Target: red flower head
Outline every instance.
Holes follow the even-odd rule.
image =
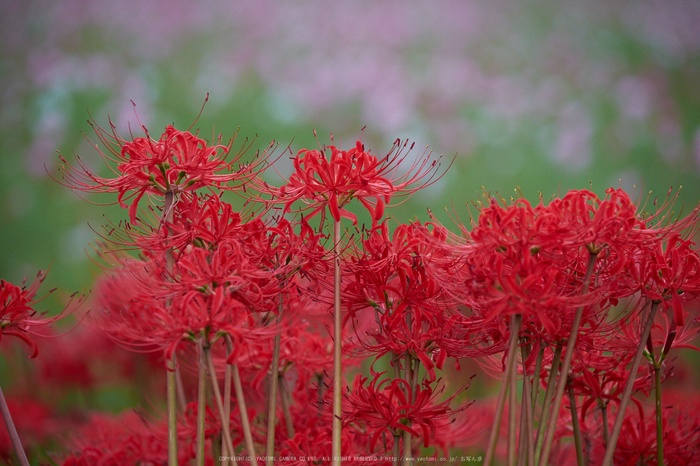
[[[374,378],[367,387],[363,386],[368,379],[361,376],[355,380],[353,391],[346,395],[348,409],[344,415],[343,424],[358,423],[366,426],[365,432],[370,438],[370,452],[374,450],[377,443],[388,429],[394,436],[406,432],[423,439],[423,446],[427,448],[436,432],[436,428],[456,412],[449,408],[449,404],[459,391],[442,403],[434,403],[437,393],[426,383],[416,388],[414,400],[409,399],[404,391],[408,390],[408,383],[402,379],[381,379],[384,373],[374,374]]]
[[[24,284],[20,287],[0,279],[0,339],[5,335],[14,335],[29,344],[33,351],[30,357],[34,359],[38,354],[38,347],[32,338],[37,327],[48,325],[64,317],[65,311],[56,316],[48,318],[38,318],[33,306],[41,300],[35,300],[35,295],[46,275],[41,270],[32,284],[27,289]]]
[[[404,175],[397,175],[397,169],[406,156],[403,152],[407,145],[397,139],[390,152],[380,160],[366,151],[361,141],[357,141],[355,147],[347,151],[341,150],[333,145],[324,147],[321,151],[302,149],[293,160],[295,171],[291,176],[287,184],[281,188],[259,187],[260,191],[278,198],[268,203],[282,203],[285,207],[285,212],[289,212],[293,203],[300,200],[308,205],[297,211],[313,209],[309,217],[320,213],[325,220],[325,208],[328,207],[334,220],[339,222],[342,217],[351,219],[355,225],[357,221],[356,215],[343,208],[354,198],[358,198],[369,211],[375,223],[383,216],[384,204],[390,202],[391,197],[410,195],[419,189],[435,182],[439,177],[435,177],[439,164],[439,159],[432,159],[430,152],[419,157]],[[429,178],[418,186],[411,187],[412,184],[417,183],[429,174]],[[325,156],[326,149],[330,151],[330,162]],[[376,198],[373,203],[366,198]]]
[[[102,414],[93,414],[86,425],[81,429],[79,434],[70,439],[68,444],[71,454],[60,463],[64,466],[85,466],[99,464],[107,466],[113,466],[131,464],[163,464],[168,458],[167,441],[158,437],[144,419],[134,412],[128,411],[117,416],[110,416]],[[193,449],[184,448],[179,450],[178,455],[179,463],[184,464],[193,459]]]
[[[107,154],[94,145],[114,174],[115,178],[102,178],[89,169],[76,155],[78,166],[72,166],[61,156],[64,185],[81,191],[95,193],[118,193],[118,204],[126,209],[126,201],[133,198],[129,211],[130,221],[135,224],[138,204],[144,194],[163,195],[167,192],[177,193],[212,186],[224,189],[242,189],[246,181],[255,175],[255,169],[266,157],[259,159],[252,165],[242,165],[238,171],[231,173],[232,166],[244,152],[245,148],[230,162],[224,161],[230,151],[233,140],[227,145],[218,144],[211,146],[201,138],[186,131],[179,131],[169,124],[158,140],[152,139],[144,126],[146,136],[127,141],[121,138],[112,124],[112,133],[95,126],[97,137],[106,149]],[[234,181],[243,182],[239,187],[225,187],[224,184]],[[116,168],[110,164],[116,162]]]

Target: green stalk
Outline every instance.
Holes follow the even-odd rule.
[[[222,452],[226,449],[223,445],[222,435],[218,434],[212,440],[212,446],[211,450],[212,452],[212,456],[214,459],[221,458],[221,465],[228,464],[228,457],[224,456]]]
[[[167,401],[168,425],[168,466],[178,466],[177,441],[177,382],[176,373],[177,365],[174,360],[175,355],[173,352],[173,357],[166,361],[166,379]],[[172,223],[174,218],[174,194],[172,190],[168,190],[165,194],[163,217],[166,222]],[[172,248],[166,249],[166,271],[172,275],[174,262]],[[166,307],[170,307],[172,303],[171,300],[166,300]]]
[[[599,404],[600,408],[603,427],[603,439],[606,449],[609,442],[609,426],[608,413],[607,409],[608,403],[604,401],[599,400]]]
[[[400,445],[401,434],[395,433],[394,436],[393,454],[394,456],[394,466],[400,466],[403,461],[403,455],[401,454]],[[392,353],[394,357],[393,361],[391,362],[394,372],[394,379],[398,380],[401,378],[400,371],[400,360],[398,354]]]
[[[11,440],[14,449],[21,466],[30,466],[25,452],[23,448],[17,431],[1,388],[0,389],[0,409],[7,428],[8,434]]]
[[[393,450],[393,466],[400,466],[401,462],[400,443],[400,435],[398,434],[394,434],[393,437],[394,437]]]
[[[279,366],[281,343],[281,329],[274,338],[273,357],[271,365],[270,386],[270,391],[268,405],[268,422],[266,452],[266,466],[272,466],[274,463],[274,449],[276,421],[276,406],[279,376]],[[278,306],[278,323],[280,323],[284,307],[284,295],[280,294]]]
[[[225,447],[225,451],[222,451],[222,455],[231,457],[233,461],[234,466],[236,466],[237,462],[235,458],[235,451],[232,444],[229,425],[229,418],[225,417],[224,407],[219,387],[215,369],[208,342],[206,344],[200,340],[200,347],[203,351],[207,363],[209,375],[214,394],[214,396],[220,418]]]
[[[278,332],[274,339],[273,355],[270,379],[270,390],[268,406],[268,425],[267,432],[266,455],[266,466],[272,466],[274,463],[274,448],[275,438],[276,416],[276,402],[278,387],[280,350],[281,342],[281,336]]]
[[[515,354],[517,348],[519,329],[520,331],[521,317],[520,313],[512,316],[511,325],[511,330],[508,353],[506,359],[506,367],[498,398],[495,417],[486,451],[483,466],[490,466],[493,460],[500,427],[501,419],[504,409],[506,395],[508,391],[509,381],[512,370],[512,367],[515,363],[517,358]]]
[[[547,424],[543,446],[542,453],[539,459],[539,466],[544,466],[547,464],[554,435],[556,428],[556,424],[567,381],[569,368],[571,362],[576,341],[583,312],[583,305],[576,310],[572,324],[557,385],[552,409]],[[586,272],[581,290],[581,294],[585,294],[588,290],[597,257],[597,253],[589,252],[589,258]]]
[[[342,340],[341,291],[340,250],[340,220],[334,221],[334,330],[334,369],[333,392],[332,447],[332,466],[341,466],[341,440],[342,418],[342,362],[341,358]]]
[[[602,465],[605,466],[611,466],[616,445],[621,430],[625,415],[626,408],[631,396],[634,383],[646,343],[649,336],[655,315],[661,301],[653,300],[651,306],[648,318],[645,325],[642,336],[630,369],[625,387],[616,416],[614,425],[610,435],[610,439],[606,449],[606,453]]]
[[[200,343],[199,348],[199,366],[198,383],[197,428],[196,451],[196,466],[203,466],[205,460],[204,456],[205,448],[206,394],[206,363]]]
[[[405,364],[404,375],[409,387],[408,389],[407,398],[410,404],[413,402],[413,388],[412,383],[413,377],[412,362],[412,358],[409,354],[405,354]],[[412,463],[412,444],[411,433],[407,431],[403,431],[403,466],[410,466]],[[406,318],[410,318],[408,314]]]
[[[231,365],[227,363],[225,366],[223,402],[224,406],[224,414],[226,418],[230,420],[231,404],[232,369]],[[230,336],[226,335],[229,338],[225,338],[227,350],[227,356],[230,355],[233,350],[233,345],[231,341]],[[221,464],[223,466],[228,465],[229,461],[228,457],[222,455],[218,455],[223,457]],[[223,451],[225,450],[223,435],[220,440],[220,450]]]
[[[523,466],[526,461],[526,445],[527,437],[526,433],[527,429],[527,421],[525,397],[525,387],[523,382],[523,389],[521,407],[521,413],[519,430],[518,449],[517,462],[517,466]]]
[[[290,397],[286,388],[285,380],[283,375],[280,375],[279,380],[279,384],[280,398],[281,400],[288,438],[291,439],[295,436],[295,431],[290,409]]]
[[[525,434],[527,437],[527,464],[533,466],[535,465],[534,443],[533,432],[534,427],[533,412],[533,407],[529,396],[530,386],[528,381],[525,386],[523,392],[524,392],[526,408],[526,427]]]
[[[533,411],[530,382],[530,378],[527,372],[525,364],[523,364],[523,378],[522,401],[519,450],[518,455],[518,465],[521,466],[525,464],[534,465],[534,441],[532,432],[533,428]],[[521,356],[523,361],[527,360],[530,345],[521,347]],[[541,365],[541,358],[539,362]]]
[[[511,373],[509,377],[509,411],[508,434],[507,465],[510,466],[515,466],[516,462],[516,425],[517,403],[517,355],[514,355],[515,362],[511,366]],[[516,315],[515,318],[522,319],[520,315]],[[518,332],[514,332],[519,334],[519,325],[518,328]],[[510,326],[513,330],[514,325]],[[515,323],[515,319],[511,322]]]
[[[178,466],[177,441],[177,411],[176,388],[176,377],[175,370],[176,366],[173,358],[166,361],[166,375],[167,397],[168,429],[168,466]]]
[[[251,466],[257,466],[257,458],[252,437],[252,435],[241,381],[237,365],[233,364],[232,369],[233,379],[234,385],[234,389],[237,399],[246,448],[249,456]]]
[[[552,398],[556,384],[556,379],[563,348],[561,346],[557,346],[555,350],[552,362],[543,404],[540,415],[537,433],[535,442],[536,446],[535,453],[535,458],[539,458],[541,452],[544,435],[545,419],[547,418],[551,404]]]
[[[176,391],[179,411],[183,414],[186,410],[186,405],[187,405],[183,382],[182,383],[181,372],[177,364],[177,359],[173,353],[175,364]]]
[[[573,383],[567,383],[567,390],[569,398],[571,413],[574,435],[575,446],[578,466],[585,466],[583,455],[581,434],[576,404],[576,400],[573,389]]]
[[[537,399],[539,387],[539,382],[542,362],[545,349],[545,346],[542,346],[539,352],[536,360],[535,367],[533,374],[532,393],[531,405],[533,409],[537,402]]]
[[[663,423],[661,403],[661,381],[660,366],[656,364],[654,365],[655,385],[655,396],[656,418],[657,448],[657,465],[663,465],[664,454],[663,443]]]

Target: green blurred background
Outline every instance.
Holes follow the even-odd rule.
[[[88,256],[106,217],[116,223],[128,217],[125,209],[90,204],[56,182],[59,150],[70,161],[74,153],[103,175],[109,174],[87,139],[96,140],[87,121],[91,116],[104,128],[110,118],[122,135],[142,136],[132,102],[140,120],[156,138],[168,123],[182,130],[193,124],[209,92],[209,100],[195,125],[205,137],[221,133],[225,141],[240,128],[234,148],[255,137],[250,156],[273,140],[295,151],[316,147],[314,128],[322,144],[334,139],[348,149],[359,136],[376,156],[387,152],[396,138],[415,140],[418,156],[426,145],[452,167],[440,181],[389,212],[402,222],[416,217],[425,221],[428,206],[448,225],[447,206],[466,222],[469,216],[465,204],[487,191],[509,197],[517,187],[532,202],[574,189],[592,189],[602,197],[606,188],[620,186],[637,197],[665,197],[669,189],[684,186],[676,210],[690,211],[700,199],[700,4],[694,0],[647,1],[565,0],[326,1],[132,0],[0,0],[0,278],[16,283],[52,267],[40,294],[58,288],[36,309],[58,313],[73,292],[91,288],[100,271]],[[95,391],[72,390],[62,403],[116,411],[135,404],[148,405],[132,388],[113,384]],[[0,357],[0,380],[19,380],[18,370]],[[34,383],[34,362],[16,357],[25,367],[29,387]],[[291,166],[286,153],[275,166],[286,175]],[[114,197],[87,196],[94,203],[114,202]],[[485,388],[477,383],[468,396],[482,396]],[[678,380],[695,383],[700,375],[696,371]],[[66,335],[71,341],[90,337],[76,332]],[[272,170],[265,175],[270,183],[281,183]],[[473,362],[466,363],[467,375],[479,370]],[[96,349],[86,344],[85,359]]]
[[[377,155],[387,152],[396,138],[407,138],[455,162],[444,179],[392,212],[400,222],[417,216],[424,221],[428,205],[449,223],[441,209],[452,204],[464,220],[467,202],[485,190],[508,197],[518,185],[528,200],[591,186],[600,196],[609,185],[664,197],[670,187],[684,186],[680,202],[689,210],[700,198],[700,2],[679,0],[646,2],[568,1],[294,1],[175,1],[0,0],[0,239],[0,278],[15,282],[51,266],[45,289],[59,287],[44,306],[56,310],[71,292],[90,287],[98,271],[86,253],[106,215],[115,222],[127,217],[125,210],[90,205],[49,177],[57,175],[57,150],[70,159],[75,152],[96,170],[103,170],[99,156],[82,135],[95,139],[87,122],[90,114],[105,127],[108,114],[122,135],[128,134],[130,121],[136,135],[141,135],[131,102],[135,101],[138,117],[156,137],[169,122],[184,130],[194,122],[208,92],[211,97],[196,125],[205,136],[220,132],[226,140],[240,126],[239,141],[257,136],[253,149],[263,149],[272,138],[295,151],[316,145],[312,130],[326,143],[330,133],[348,149],[366,128],[363,141]],[[281,173],[289,173],[287,156],[278,165]],[[111,198],[89,197],[94,202],[109,202]]]

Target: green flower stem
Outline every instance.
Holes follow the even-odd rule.
[[[507,460],[507,466],[516,466],[516,435],[517,393],[517,354],[514,354],[515,362],[511,364],[511,372],[509,378],[509,406],[508,437]],[[522,322],[522,318],[520,314],[513,316],[511,329],[515,329],[516,325],[516,319]],[[517,325],[518,332],[513,332],[517,336],[519,333],[520,324]]]
[[[606,448],[609,441],[610,434],[609,433],[609,428],[608,411],[607,409],[608,403],[603,401],[599,400],[599,404],[600,408],[603,427],[603,438],[604,444]]]
[[[630,399],[634,383],[646,343],[649,336],[656,312],[661,301],[653,300],[649,314],[644,328],[643,333],[630,369],[624,391],[620,401],[614,424],[610,436],[602,466],[611,466],[616,445],[621,430],[625,415],[627,405]]]
[[[529,375],[523,363],[523,381],[522,404],[520,432],[520,439],[518,459],[518,465],[520,466],[525,464],[534,465],[534,442],[532,430],[533,430],[533,406],[531,394],[530,379]],[[529,349],[525,347],[521,347],[521,356],[523,361],[527,360],[528,353]]]
[[[177,399],[176,390],[177,380],[176,373],[177,365],[175,359],[174,352],[171,359],[166,359],[166,379],[167,401],[168,425],[168,466],[177,466],[178,462],[177,443]],[[174,217],[174,194],[172,190],[168,190],[165,194],[165,200],[163,210],[163,220],[168,223],[172,224]],[[172,274],[173,270],[173,251],[171,247],[166,250],[166,269],[168,273]],[[171,300],[166,300],[166,308],[170,308],[172,303]]]
[[[400,466],[403,461],[403,456],[400,449],[400,440],[402,436],[398,433],[394,433],[394,443],[393,447],[394,461],[394,466]],[[392,353],[394,357],[392,364],[394,372],[394,379],[401,379],[400,368],[400,357],[398,354]]]
[[[539,461],[539,466],[544,466],[548,463],[549,455],[554,436],[558,416],[566,385],[569,370],[583,312],[583,306],[577,309],[572,324],[562,364],[551,411],[547,424],[542,451]],[[592,275],[597,257],[597,253],[589,252],[589,256],[586,273],[583,282],[581,294],[586,294],[589,290],[590,279]]]
[[[341,358],[342,338],[341,294],[340,250],[340,220],[334,222],[334,295],[334,330],[333,334],[334,342],[334,354],[333,402],[332,435],[332,466],[341,466],[341,451],[342,407],[342,362]]]
[[[266,455],[266,466],[271,466],[275,463],[273,459],[274,455],[275,429],[277,416],[276,415],[276,404],[279,375],[279,366],[281,339],[281,336],[278,332],[274,339],[273,356],[271,365],[270,386],[270,390],[268,408],[268,423],[267,432]]]
[[[224,384],[223,405],[224,403],[224,414],[227,419],[230,419],[231,405],[232,375],[232,366],[227,363],[225,367]],[[227,355],[233,351],[233,345],[229,336],[227,334],[225,338],[227,350]],[[222,455],[218,455],[223,457],[222,462],[221,461],[222,466],[230,464],[228,458]],[[220,443],[221,447],[220,448],[223,452],[225,448],[223,437],[222,437]]]
[[[511,323],[509,347],[506,359],[506,367],[498,398],[494,421],[486,451],[483,466],[491,466],[494,457],[497,440],[505,404],[505,400],[508,389],[510,376],[512,372],[512,367],[515,363],[517,358],[515,354],[517,348],[519,329],[520,331],[521,317],[518,313],[512,317]]]
[[[232,444],[229,425],[229,418],[225,417],[224,407],[217,379],[214,365],[209,346],[200,340],[200,347],[204,353],[204,356],[207,363],[209,375],[214,394],[215,401],[219,413],[224,441],[225,451],[222,451],[222,455],[231,457],[233,460],[233,465],[237,466],[237,462],[235,458],[235,451]]]
[[[549,413],[552,397],[556,384],[556,379],[563,348],[561,346],[557,346],[555,350],[552,362],[546,390],[540,415],[537,433],[535,442],[536,446],[535,453],[535,458],[539,458],[541,452],[544,435],[545,421]]]
[[[222,436],[223,435],[219,434],[214,436],[212,440],[212,446],[211,450],[212,452],[212,456],[214,459],[218,458],[222,458],[221,465],[225,464],[228,465],[228,457],[225,457],[222,452],[225,450],[225,446],[223,444]]]
[[[197,423],[196,454],[196,466],[203,466],[205,459],[204,455],[205,451],[205,443],[206,399],[206,363],[200,344],[199,347],[199,363],[198,386]]]
[[[273,358],[271,363],[270,390],[268,404],[268,423],[266,449],[266,466],[272,466],[274,463],[274,449],[276,421],[276,406],[279,377],[279,366],[281,343],[281,331],[274,337],[273,354]],[[279,300],[278,307],[278,316],[277,323],[281,322],[282,315],[284,308],[284,297],[281,293]]]
[[[523,389],[521,407],[521,412],[519,429],[519,433],[517,455],[517,466],[523,466],[525,461],[525,456],[527,451],[526,442],[528,439],[526,431],[527,431],[527,421],[525,397],[525,384],[523,381]]]
[[[542,362],[545,349],[545,346],[542,346],[539,352],[537,357],[533,374],[531,405],[532,407],[536,406],[539,387],[539,381],[541,369]]]
[[[186,410],[187,403],[183,384],[181,374],[179,367],[175,363],[176,369],[175,368],[176,386],[176,393],[178,404],[179,411],[183,414]],[[175,358],[175,355],[172,356]]]
[[[167,397],[168,429],[168,466],[178,466],[177,441],[177,412],[176,389],[176,376],[175,372],[176,364],[173,358],[166,361],[166,375]]]
[[[401,462],[400,443],[400,438],[401,438],[399,434],[394,434],[393,436],[394,440],[393,447],[393,466],[400,466]]]
[[[246,448],[250,461],[251,466],[257,466],[257,458],[252,437],[252,435],[242,385],[239,372],[237,365],[233,365],[232,369],[234,389],[237,399]]]
[[[413,393],[413,377],[412,358],[410,354],[406,354],[404,364],[405,364],[404,373],[405,379],[408,385],[407,396],[409,403],[413,403],[414,398]],[[413,463],[412,458],[412,437],[410,432],[404,430],[403,435],[403,466],[409,466]],[[407,318],[410,322],[410,317],[407,313]]]
[[[295,435],[295,431],[290,409],[290,397],[286,387],[284,376],[280,374],[279,379],[279,385],[280,397],[284,415],[288,439],[292,439]]]
[[[656,425],[657,441],[657,465],[663,465],[664,456],[663,441],[663,423],[661,403],[661,370],[660,364],[654,364],[655,388]]]
[[[23,448],[17,431],[1,388],[0,389],[0,409],[7,428],[8,434],[11,440],[14,449],[21,466],[30,466],[25,452]]]
[[[573,427],[575,446],[578,466],[585,466],[582,448],[582,441],[577,409],[576,404],[576,400],[573,389],[573,385],[570,380],[567,385],[567,389],[569,400]]]

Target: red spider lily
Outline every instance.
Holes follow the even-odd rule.
[[[197,428],[198,402],[191,402],[186,407],[184,414],[180,418],[178,424],[178,438],[184,443],[190,446],[192,451],[194,451]],[[219,416],[216,410],[209,406],[205,407],[205,438],[210,442],[216,442],[221,440],[222,427]],[[232,405],[229,422],[229,427],[234,448],[243,444],[243,437],[240,419],[239,409],[234,398]],[[162,421],[156,420],[148,424],[149,432],[162,442],[167,444],[167,425]],[[264,443],[264,435],[257,429],[253,429],[253,433],[257,443]],[[254,420],[257,414],[255,409],[249,408],[247,411],[249,419]]]
[[[41,357],[36,360],[36,372],[45,386],[50,386],[52,391],[58,395],[63,390],[73,390],[78,388],[84,391],[98,388],[133,375],[135,356],[118,347],[100,332],[96,332],[88,326],[81,325],[62,336],[53,334],[36,342],[42,347]],[[95,370],[108,364],[111,369],[107,374],[100,374]],[[84,348],[91,348],[88,353]],[[150,365],[151,361],[143,361]]]
[[[11,335],[19,338],[28,344],[32,350],[31,358],[38,356],[38,347],[32,337],[37,335],[36,329],[46,326],[61,319],[69,312],[75,309],[72,300],[75,294],[71,296],[71,302],[62,313],[52,317],[41,317],[33,308],[42,298],[36,301],[35,294],[47,275],[42,270],[27,289],[23,281],[21,288],[4,280],[0,280],[0,339],[5,335]],[[75,304],[79,305],[82,300],[78,299]]]
[[[286,185],[279,189],[263,186],[257,187],[261,192],[269,194],[275,198],[267,203],[284,204],[284,212],[291,212],[293,202],[302,201],[308,205],[297,211],[311,210],[308,219],[319,213],[325,219],[325,208],[328,207],[334,220],[338,222],[342,218],[351,219],[355,225],[357,221],[356,215],[343,208],[354,198],[358,198],[368,210],[374,222],[382,218],[385,204],[390,202],[392,196],[407,196],[441,178],[435,175],[439,169],[439,159],[432,159],[430,152],[419,157],[404,175],[397,175],[400,163],[408,156],[404,152],[408,143],[397,140],[386,156],[380,159],[366,151],[361,141],[357,141],[354,148],[344,151],[332,145],[319,150],[301,150],[293,160],[295,171],[290,177]],[[326,158],[325,151],[330,150],[330,161]],[[421,185],[411,187],[416,182]],[[367,198],[375,198],[373,202]],[[413,150],[413,144],[408,150]]]
[[[294,466],[309,466],[327,464],[331,461],[331,432],[320,426],[309,427],[305,426],[301,432],[297,432],[293,438],[285,441],[284,446],[278,457],[281,462],[283,458],[285,463]],[[394,464],[391,458],[391,448],[393,444],[393,438],[387,438],[387,449],[379,453],[368,453],[360,435],[344,430],[342,434],[342,463],[350,466],[365,465],[390,466]]]
[[[555,228],[546,208],[540,205],[534,210],[526,200],[520,200],[505,209],[495,202],[481,211],[478,223],[471,232],[469,239],[449,249],[459,262],[454,262],[461,270],[461,281],[456,283],[452,277],[443,282],[453,295],[471,309],[486,322],[511,314],[523,314],[523,333],[529,332],[551,342],[565,338],[572,320],[574,309],[591,304],[600,298],[590,293],[581,294],[580,289],[586,261],[580,248],[564,247],[560,240],[552,238],[550,234]]]
[[[186,300],[200,293],[209,296],[217,295],[217,299],[223,299],[227,296],[235,296],[238,301],[253,308],[267,296],[275,295],[279,290],[277,281],[273,282],[276,289],[270,290],[267,282],[270,277],[270,272],[250,263],[242,250],[241,244],[236,241],[225,241],[213,252],[200,248],[194,248],[187,254],[182,255],[176,265],[176,272],[179,277],[179,282],[171,285],[172,292],[182,296]]]
[[[670,321],[666,314],[662,314],[660,318],[656,318],[657,322],[652,330],[649,341],[647,342],[648,358],[654,353],[653,348],[660,348],[661,352],[660,356],[662,360],[666,358],[671,349],[678,348],[690,349],[700,351],[700,348],[692,344],[697,338],[700,333],[700,316],[697,316],[689,321],[686,321],[684,325],[679,328],[676,324],[675,319]],[[663,320],[663,325],[658,324],[658,320]]]
[[[434,438],[436,446],[443,452],[442,456],[450,457],[449,451],[455,447],[474,449],[480,449],[488,440],[488,436],[489,428],[493,425],[493,421],[495,408],[495,399],[493,405],[470,403],[469,408],[468,415],[461,416],[455,419],[451,422],[436,426],[436,433]]]
[[[583,321],[601,322],[608,306],[637,291],[640,287],[621,282],[620,274],[628,264],[633,267],[637,255],[661,245],[664,241],[695,222],[696,213],[670,226],[662,226],[668,215],[668,202],[653,216],[643,219],[637,213],[638,208],[622,190],[608,189],[606,198],[602,200],[589,191],[571,191],[562,199],[556,199],[546,206],[541,203],[534,208],[525,200],[519,199],[511,206],[503,207],[495,200],[481,210],[478,222],[470,234],[462,227],[465,238],[448,237],[452,244],[445,246],[447,255],[455,257],[448,274],[441,275],[441,285],[487,321],[505,315],[518,313],[524,316],[522,333],[545,337],[545,341],[553,342],[567,337],[574,309],[583,308]],[[600,256],[596,264],[595,290],[580,290],[590,251]],[[453,278],[456,266],[462,271],[459,282]],[[598,303],[601,309],[595,310],[592,305]]]
[[[558,219],[548,223],[557,226],[548,235],[553,239],[559,237],[560,244],[575,246],[585,245],[592,251],[604,250],[607,258],[607,272],[611,275],[617,275],[632,258],[629,253],[629,248],[653,247],[664,242],[669,238],[694,225],[699,217],[697,207],[689,216],[670,223],[671,210],[678,194],[670,197],[670,191],[666,201],[658,208],[656,213],[651,215],[641,212],[641,208],[636,205],[622,189],[608,188],[606,192],[606,197],[602,200],[589,191],[571,191],[563,198],[553,200],[546,209]]]
[[[170,357],[182,340],[196,339],[202,331],[213,337],[218,333],[228,333],[237,344],[232,358],[238,357],[242,343],[253,344],[256,338],[269,338],[276,330],[275,326],[260,327],[255,314],[249,309],[250,305],[263,302],[262,298],[270,291],[254,281],[260,271],[241,261],[235,245],[229,244],[214,252],[213,257],[196,247],[189,256],[178,261],[175,272],[183,278],[179,284],[166,281],[162,265],[166,261],[153,258],[140,261],[132,259],[123,260],[113,275],[101,284],[99,294],[101,311],[98,324],[116,341],[131,348],[147,351],[166,348],[166,357]],[[166,306],[167,300],[172,300],[171,306]]]
[[[275,299],[279,302],[278,293],[293,293],[294,299],[289,303],[298,308],[298,293],[303,287],[300,280],[295,280],[295,276],[299,271],[303,277],[317,277],[327,272],[329,268],[329,260],[327,251],[321,242],[326,236],[316,233],[303,218],[297,223],[290,222],[283,218],[279,219],[275,225],[266,225],[259,217],[242,225],[241,230],[236,234],[236,238],[240,241],[242,250],[249,262],[276,279],[279,288],[275,293]],[[272,278],[269,286],[274,287]],[[295,291],[291,291],[291,287],[295,287]]]
[[[423,262],[429,259],[431,251],[426,244],[411,225],[399,225],[390,239],[386,221],[378,227],[372,229],[362,241],[363,253],[347,265],[355,279],[346,285],[343,298],[347,303],[351,317],[358,304],[362,307],[370,306],[382,308],[384,317],[394,322],[403,318],[406,309],[411,309],[419,318],[422,306],[428,308],[442,293]]]
[[[252,212],[243,213],[235,212],[231,205],[221,200],[219,195],[200,195],[196,193],[182,193],[174,207],[174,218],[172,223],[164,222],[160,213],[153,215],[155,227],[142,219],[138,227],[129,223],[103,226],[108,233],[102,236],[104,240],[117,246],[154,251],[160,251],[171,249],[180,254],[189,246],[215,249],[218,244],[227,239],[235,239],[239,237],[245,225],[255,221]]]
[[[455,413],[448,406],[456,394],[452,395],[449,399],[440,403],[435,403],[436,395],[428,383],[415,388],[415,398],[410,399],[405,395],[409,387],[404,379],[392,379],[382,378],[383,373],[376,374],[367,387],[364,386],[367,378],[360,376],[355,379],[353,390],[345,395],[346,405],[343,421],[344,425],[357,423],[365,427],[364,432],[370,439],[369,451],[373,452],[382,435],[387,431],[395,436],[403,432],[410,432],[412,436],[423,437],[423,447],[428,447],[436,431],[436,427]]]
[[[247,149],[246,147],[229,162],[225,160],[230,151],[234,139],[227,145],[218,144],[210,147],[203,139],[186,131],[179,131],[169,124],[158,140],[152,139],[144,126],[146,136],[127,141],[120,137],[111,123],[111,134],[93,124],[96,135],[105,148],[106,152],[96,148],[115,176],[114,178],[102,178],[95,173],[76,155],[77,166],[70,165],[61,155],[63,178],[62,184],[75,190],[93,193],[117,193],[119,206],[126,208],[126,201],[133,199],[129,208],[130,221],[136,224],[136,215],[139,202],[145,194],[163,195],[167,192],[178,193],[213,186],[223,189],[243,189],[246,182],[257,174],[256,167],[266,159],[266,155],[251,165],[243,165],[235,172],[231,172],[233,166]],[[239,186],[225,186],[231,182],[238,182]]]
[[[343,298],[349,311],[347,318],[353,318],[359,345],[365,351],[375,354],[377,359],[388,353],[398,356],[409,355],[419,358],[427,370],[431,380],[435,379],[434,366],[441,368],[447,356],[457,356],[452,349],[456,346],[463,346],[464,339],[470,337],[466,333],[461,314],[457,313],[443,298],[443,290],[439,288],[430,268],[427,263],[437,251],[422,238],[422,233],[417,233],[417,225],[401,225],[395,231],[392,238],[389,237],[387,225],[383,224],[369,231],[362,241],[363,251],[346,264],[350,276],[344,289]],[[362,319],[357,316],[358,310],[363,316],[373,312],[377,325],[362,331],[357,327]],[[372,319],[363,319],[368,322]]]
[[[580,417],[584,419],[589,409],[595,404],[605,407],[610,403],[618,403],[629,373],[625,368],[627,362],[623,362],[619,370],[599,371],[589,371],[585,370],[572,377],[570,381],[573,385],[575,395],[583,395],[584,399],[580,408],[581,412]],[[640,380],[639,386],[644,385]],[[626,359],[630,360],[632,355]]]
[[[355,325],[355,333],[358,338],[354,348],[357,353],[373,355],[376,362],[384,355],[389,354],[396,358],[405,355],[409,355],[420,360],[427,373],[428,380],[434,381],[436,377],[435,369],[442,369],[447,357],[463,357],[464,353],[470,351],[465,347],[479,347],[476,351],[480,356],[486,351],[478,346],[486,340],[484,334],[480,334],[473,328],[463,326],[463,320],[457,316],[450,316],[445,313],[436,314],[421,320],[411,319],[410,325],[405,319],[397,321],[396,325],[389,325],[389,321],[375,314],[378,324],[366,329],[360,329]],[[374,311],[366,310],[358,314],[358,320],[370,322],[369,314]]]
[[[698,398],[687,394],[682,395],[669,393],[673,399],[672,406],[665,402],[666,407],[663,412],[664,464],[688,466],[697,464],[696,446],[700,441],[700,419],[698,415]],[[656,444],[656,421],[652,410],[645,411],[639,405],[627,411],[614,456],[614,464],[625,465],[657,465]],[[598,432],[599,426],[597,420],[591,419],[581,426],[583,435],[592,443],[589,454],[591,464],[601,464],[605,450],[602,437]]]
[[[685,321],[685,314],[683,308],[682,300],[692,299],[700,293],[700,256],[697,251],[691,248],[695,243],[674,236],[667,242],[664,252],[658,246],[654,252],[655,262],[654,273],[650,275],[654,281],[642,292],[654,299],[661,299],[664,309],[673,308],[675,325],[683,326]]]
[[[59,421],[52,407],[34,399],[24,398],[8,398],[7,403],[9,411],[14,414],[16,428],[23,441],[24,446],[29,450],[38,448],[53,436],[60,432],[66,427],[66,420]],[[13,464],[12,458],[15,454],[11,441],[6,429],[2,428],[0,432],[0,458],[4,464]]]
[[[98,464],[108,466],[119,466],[129,464],[162,464],[166,462],[168,457],[167,441],[152,433],[150,427],[136,413],[128,412],[116,417],[99,414],[92,415],[89,423],[75,436],[69,441],[69,450],[73,453],[62,461],[62,466],[90,466]],[[182,465],[194,459],[194,448],[181,448],[178,452],[178,460]]]
[[[333,366],[332,343],[325,330],[317,329],[308,321],[289,320],[282,323],[279,368],[280,374],[292,373],[294,379],[298,385],[306,387],[316,379],[331,371]],[[269,373],[272,361],[273,341],[263,341],[256,352],[248,351],[240,356],[238,360],[238,367],[244,372],[251,373],[251,386],[258,390],[262,382]],[[349,367],[357,364],[357,361],[348,361]]]

